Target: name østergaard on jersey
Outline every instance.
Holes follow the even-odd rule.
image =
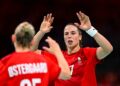
[[[8,72],[10,77],[12,77],[25,74],[39,73],[47,73],[48,69],[47,71],[47,64],[44,62],[40,63],[29,63],[19,64],[11,66],[8,67]]]

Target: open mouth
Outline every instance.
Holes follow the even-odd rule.
[[[68,44],[70,45],[74,42],[72,40],[68,40]]]

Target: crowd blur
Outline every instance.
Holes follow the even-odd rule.
[[[101,74],[99,74],[97,78],[98,80],[98,86],[120,86],[120,72],[108,71],[106,72],[105,72]]]

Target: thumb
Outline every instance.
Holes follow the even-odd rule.
[[[52,26],[48,27],[51,29],[54,27]]]
[[[44,46],[42,47],[45,51],[50,52],[49,48]]]
[[[53,27],[54,26],[49,26],[49,32]]]
[[[80,27],[80,24],[76,22],[74,24],[78,27]]]

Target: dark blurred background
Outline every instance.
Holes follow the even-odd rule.
[[[51,32],[45,35],[45,36],[40,43],[39,49],[40,47],[40,50],[42,46],[47,44],[44,41],[45,39],[48,35],[55,39],[60,45],[62,49],[65,49],[65,46],[63,40],[63,30],[64,26],[68,23],[75,22],[79,22],[77,18],[76,14],[79,10],[83,12],[89,16],[91,20],[93,26],[111,42],[114,48],[114,51],[106,58],[99,64],[97,65],[96,69],[97,79],[99,83],[105,76],[107,74],[113,72],[111,73],[117,74],[117,78],[120,74],[120,29],[120,2],[119,0],[0,0],[0,58],[14,51],[14,48],[11,41],[11,36],[16,26],[23,21],[27,21],[31,23],[35,26],[35,30],[38,31],[39,29],[40,23],[42,22],[43,16],[47,14],[48,13],[53,13],[53,15],[55,18],[53,25],[54,27]],[[84,37],[83,38],[83,43],[84,47],[86,46],[90,46],[94,47],[98,46],[93,39],[83,32]]]

